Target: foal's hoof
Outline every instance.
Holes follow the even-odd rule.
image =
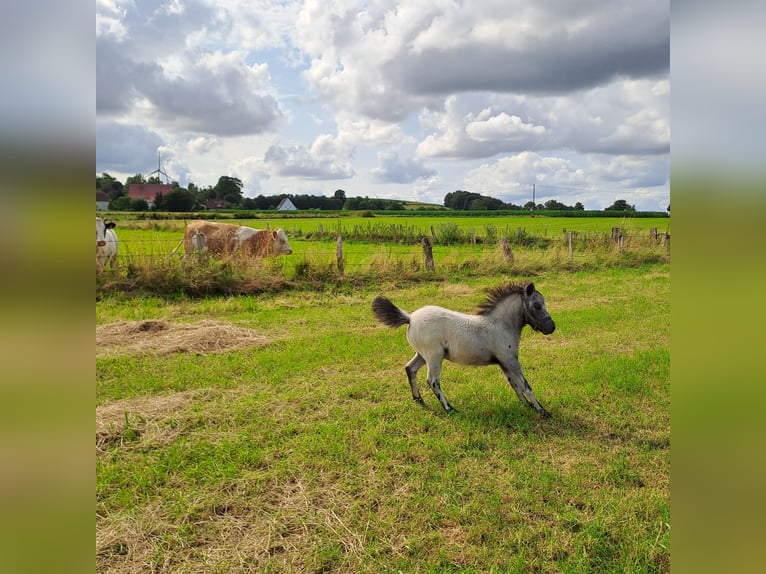
[[[413,398],[414,402],[415,402],[420,405],[420,406],[425,407],[425,405],[424,400],[420,397],[416,397],[418,398]]]
[[[541,411],[539,411],[540,418],[549,418],[551,417],[551,413],[545,409],[543,407]]]

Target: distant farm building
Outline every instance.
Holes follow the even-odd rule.
[[[109,202],[110,202],[110,198],[109,194],[100,190],[96,190],[96,211],[104,211],[108,210]]]
[[[206,201],[206,208],[210,210],[211,209],[224,209],[225,205],[224,199],[212,198]]]
[[[293,203],[289,198],[286,197],[281,200],[277,206],[277,210],[297,210],[296,206]]]
[[[132,199],[142,199],[146,200],[150,208],[152,208],[157,194],[167,195],[174,188],[169,184],[139,184],[133,183],[128,186],[127,196]]]

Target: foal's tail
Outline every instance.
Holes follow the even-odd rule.
[[[388,326],[395,328],[410,323],[410,314],[400,309],[387,298],[383,296],[377,296],[372,302],[371,307],[373,313],[379,321]]]

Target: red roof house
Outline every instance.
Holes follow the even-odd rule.
[[[128,191],[127,195],[132,199],[142,199],[146,200],[150,208],[153,206],[157,194],[167,195],[173,188],[171,184],[139,184],[133,183],[128,186]]]

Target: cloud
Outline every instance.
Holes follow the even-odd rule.
[[[530,200],[532,184],[544,184],[552,186],[574,186],[586,188],[589,184],[585,171],[572,161],[558,157],[544,156],[531,152],[523,152],[518,154],[501,158],[489,164],[484,164],[478,168],[467,173],[464,182],[467,190],[468,189],[510,201]]]
[[[207,27],[216,28],[216,11],[200,2],[168,3],[152,11],[140,0],[135,10],[120,9],[117,5],[103,4],[97,7],[96,104],[97,115],[119,117],[126,115],[173,130],[221,136],[256,134],[273,129],[284,114],[273,92],[267,63],[247,63],[248,55],[246,51],[211,49],[204,47]],[[201,44],[193,49],[186,49],[186,38],[195,38]]]
[[[466,124],[465,129],[468,136],[477,141],[490,141],[501,140],[506,141],[523,138],[530,136],[540,136],[546,133],[546,127],[523,122],[519,116],[510,116],[505,111],[495,115],[487,108],[480,113],[477,119]]]
[[[417,149],[418,157],[482,158],[501,153],[569,149],[582,153],[639,154],[668,154],[670,142],[668,79],[645,79],[641,80],[621,80],[569,96],[552,96],[534,99],[523,96],[487,94],[454,95],[447,98],[442,111],[432,110],[421,114],[421,123],[432,130],[420,143]],[[481,112],[473,112],[480,105]]]
[[[661,157],[653,156],[620,156],[594,155],[589,157],[589,174],[596,180],[605,182],[610,187],[617,185],[626,189],[664,186],[669,183],[669,159],[666,155]]]
[[[155,132],[142,126],[130,125],[125,125],[113,122],[101,122],[96,124],[96,138],[98,142],[96,149],[96,166],[102,166],[105,171],[122,172],[132,174],[141,173],[146,175],[154,169],[157,164],[158,149],[164,145],[162,138]]]
[[[402,119],[408,112],[438,97],[477,91],[521,94],[558,95],[610,83],[616,79],[665,75],[669,66],[669,6],[665,0],[649,0],[639,3],[623,0],[579,2],[562,7],[560,2],[531,2],[525,1],[463,3],[414,1],[401,6],[383,2],[359,11],[357,4],[307,0],[299,18],[296,40],[312,61],[306,77],[321,94],[346,108],[351,107],[368,116],[386,119]]]
[[[264,163],[275,171],[278,175],[311,179],[346,179],[354,176],[354,171],[350,164],[338,160],[331,155],[322,155],[322,142],[308,150],[305,146],[295,144],[285,145],[271,145],[264,156]]]
[[[638,196],[638,200],[630,201],[640,209],[664,210],[668,200],[668,185],[669,161],[666,157],[648,156],[643,157],[594,154],[575,160],[529,152],[500,158],[467,173],[465,179],[465,188],[521,205],[531,200],[533,183],[536,188],[536,203],[543,203],[548,199],[555,199],[571,205],[580,200],[587,209],[602,209],[617,199]]]
[[[379,167],[371,170],[377,181],[384,183],[412,183],[418,180],[426,180],[437,175],[437,170],[425,166],[419,161],[414,159],[400,158],[397,152],[387,152],[378,155]]]
[[[212,137],[198,136],[188,140],[186,143],[186,148],[191,152],[197,154],[206,154],[218,143],[217,139]]]

